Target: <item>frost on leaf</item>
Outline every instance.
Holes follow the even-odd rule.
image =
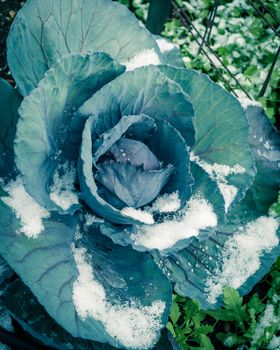
[[[190,159],[202,168],[206,172],[207,172],[212,179],[216,182],[219,189],[224,199],[225,203],[225,207],[226,213],[234,200],[238,192],[238,188],[228,183],[227,176],[231,175],[242,174],[246,172],[245,168],[239,165],[231,166],[216,163],[210,164],[201,159],[197,156],[191,153]]]
[[[50,215],[49,211],[42,207],[27,193],[25,189],[21,178],[17,178],[16,180],[11,182],[3,188],[10,195],[6,197],[2,197],[3,202],[11,208],[14,212],[17,218],[20,220],[21,224],[20,232],[25,234],[29,238],[35,238],[44,230],[43,219],[48,218]]]
[[[126,67],[128,72],[136,69],[137,68],[150,65],[158,65],[160,64],[160,60],[158,55],[154,49],[147,49],[143,51],[134,56],[131,60],[128,61],[123,63]]]
[[[66,162],[55,171],[53,179],[53,183],[50,189],[50,197],[52,201],[64,210],[68,210],[72,205],[79,204],[79,200],[77,192],[75,191],[75,187],[74,185],[76,177],[76,169],[67,162]]]
[[[206,289],[208,296],[207,298],[210,303],[214,304],[223,292],[224,287],[229,286],[237,289],[245,283],[247,279],[255,273],[260,267],[261,263],[260,259],[263,254],[271,251],[279,242],[277,235],[277,231],[279,224],[277,220],[271,217],[262,216],[248,224],[227,241],[224,247],[220,261],[217,261],[217,267],[212,276],[209,276],[206,282]]]
[[[125,347],[136,349],[150,349],[156,343],[160,329],[163,327],[161,319],[165,309],[166,304],[160,300],[153,302],[151,306],[143,306],[136,300],[132,300],[122,304],[119,301],[113,304],[108,300],[105,289],[95,278],[93,269],[90,263],[90,257],[87,253],[85,248],[78,248],[73,245],[72,249],[79,275],[73,286],[73,301],[78,314],[83,319],[90,317],[102,323],[107,333]]]
[[[157,249],[162,250],[170,248],[175,245],[178,241],[198,235],[200,230],[209,227],[215,227],[217,224],[217,218],[212,206],[208,203],[206,199],[199,196],[195,196],[190,200],[185,209],[175,215],[172,219],[167,218],[160,223],[151,226],[145,225],[138,227],[138,232],[131,236],[136,245],[141,245],[149,249]]]

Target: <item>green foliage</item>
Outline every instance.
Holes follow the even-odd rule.
[[[181,297],[177,295],[173,297],[173,303],[171,308],[170,319],[167,327],[178,344],[181,350],[204,349],[237,349],[241,344],[243,349],[253,350],[278,349],[280,342],[278,336],[280,317],[280,260],[279,258],[270,273],[266,278],[259,286],[265,286],[270,285],[268,291],[257,288],[259,292],[253,292],[245,298],[241,297],[237,291],[227,286],[224,290],[224,303],[223,307],[217,310],[202,310],[197,302]],[[259,296],[264,293],[263,299]]]
[[[277,1],[267,0],[263,2],[254,2],[256,8],[262,12],[261,3],[262,3],[271,11],[274,17],[266,13],[265,19],[260,18],[259,14],[248,2],[239,0],[229,1],[224,0],[219,2],[216,15],[209,42],[211,47],[222,61],[241,84],[251,97],[260,100],[268,116],[274,121],[279,112],[279,80],[280,68],[279,59],[274,70],[268,87],[265,96],[258,98],[259,93],[263,84],[279,44],[277,35],[269,28],[268,23],[277,29],[277,17],[279,24],[280,13]],[[239,95],[245,97],[244,94],[222,65],[204,45],[205,52],[199,50],[199,46],[189,29],[183,27],[176,17],[167,23],[163,35],[167,37],[180,47],[187,67],[200,70],[210,75],[212,79],[233,90]],[[208,16],[212,8],[213,1],[206,0],[179,1],[202,37],[203,37]],[[212,61],[213,65],[207,57],[206,52]],[[202,42],[197,34],[195,38]],[[222,74],[225,79],[221,79]]]
[[[277,202],[272,205],[271,208],[272,211],[276,216],[280,216],[280,193],[279,193]]]
[[[214,330],[213,326],[205,322],[206,313],[200,309],[200,307],[198,303],[190,299],[186,299],[177,295],[174,297],[173,302],[171,307],[170,320],[167,325],[167,327],[178,344],[182,350],[196,349],[199,345],[199,349],[214,350],[213,344],[208,336],[208,334],[213,332]]]

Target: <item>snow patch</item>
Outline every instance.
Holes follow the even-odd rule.
[[[94,215],[88,213],[84,215],[85,221],[85,226],[90,226],[94,224],[95,223],[103,223],[105,222],[104,219],[102,219]]]
[[[141,209],[136,209],[132,207],[126,207],[121,210],[121,214],[142,222],[145,224],[151,225],[154,224],[154,219],[152,214],[148,212],[140,210]]]
[[[42,207],[27,193],[25,189],[21,178],[18,178],[14,181],[12,181],[4,187],[4,190],[10,195],[6,197],[2,197],[3,202],[11,208],[14,212],[17,218],[20,220],[21,224],[20,232],[25,234],[29,238],[36,238],[44,230],[43,219],[48,218],[50,215],[49,211]]]
[[[161,196],[157,197],[157,198],[154,202],[150,210],[154,212],[162,213],[175,212],[180,209],[181,205],[181,200],[180,200],[178,191],[177,191],[170,194],[165,194]]]
[[[230,175],[234,175],[241,174],[245,173],[245,168],[239,165],[230,166],[216,163],[210,164],[203,160],[198,157],[191,152],[190,157],[191,161],[195,162],[198,165],[205,171],[208,173],[211,178],[216,182],[219,189],[224,199],[225,203],[225,207],[226,213],[235,198],[237,194],[238,190],[235,186],[228,184],[226,177]]]
[[[91,258],[87,253],[85,248],[78,248],[72,245],[72,249],[79,275],[77,280],[73,283],[73,301],[79,316],[83,319],[91,317],[102,323],[107,333],[118,341],[124,347],[135,349],[151,349],[157,340],[159,331],[163,326],[161,321],[166,305],[163,301],[159,300],[153,302],[151,306],[143,306],[136,300],[131,300],[123,304],[116,302],[113,304],[107,299],[106,292],[102,285],[95,279],[93,269],[89,262]]]
[[[206,282],[208,298],[209,303],[214,304],[217,300],[217,299],[223,292],[224,287],[229,286],[233,287],[237,289],[251,276],[260,268],[260,258],[263,254],[271,251],[279,242],[277,235],[277,230],[279,226],[279,222],[275,218],[262,216],[248,224],[226,242],[222,253],[221,260],[217,262],[218,265],[213,274],[214,275],[209,276]]]
[[[147,49],[135,55],[132,59],[128,61],[123,63],[126,67],[128,72],[136,69],[137,68],[150,65],[158,65],[161,63],[158,55],[154,49]]]
[[[274,306],[270,304],[267,304],[265,311],[256,327],[255,332],[252,338],[252,344],[255,344],[264,334],[266,328],[271,326],[274,324],[278,325],[280,320],[279,319],[275,314],[274,310]]]
[[[215,227],[217,224],[217,218],[213,210],[212,204],[211,206],[204,197],[196,196],[191,199],[183,210],[172,219],[166,218],[163,222],[150,226],[145,225],[137,227],[137,232],[131,236],[136,245],[141,245],[149,249],[157,249],[162,250],[170,248],[175,245],[179,241],[190,237],[197,236],[199,233],[200,229],[204,229],[208,227]]]
[[[76,170],[73,165],[69,164],[69,162],[66,162],[62,165],[58,166],[54,174],[53,179],[53,183],[50,189],[50,197],[52,201],[64,210],[68,210],[72,205],[79,204],[79,198],[74,185],[76,177]]]
[[[246,109],[251,106],[255,106],[262,107],[261,103],[257,101],[249,99],[250,98],[241,98],[241,97],[238,99],[241,105],[244,109]]]
[[[164,53],[172,51],[176,46],[174,44],[167,40],[163,38],[160,38],[156,40],[157,43],[162,54],[163,53]]]

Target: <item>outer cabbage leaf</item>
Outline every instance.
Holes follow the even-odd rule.
[[[22,99],[21,98],[17,91],[4,80],[0,78],[0,97],[1,95],[0,103],[1,117],[0,140],[0,178],[6,177],[14,172],[14,155],[13,144],[15,136],[16,129],[16,125],[18,118],[18,113],[17,111]]]
[[[171,286],[154,263],[149,255],[138,253],[129,248],[116,246],[107,238],[98,232],[96,227],[92,226],[87,234],[80,241],[78,223],[73,216],[60,218],[44,220],[44,231],[36,238],[29,238],[19,232],[22,223],[2,200],[0,206],[0,252],[14,270],[18,274],[51,316],[73,336],[103,342],[119,348],[150,348],[157,340],[162,326],[166,323],[171,299]],[[125,323],[116,327],[115,318]],[[97,316],[92,310],[97,308]]]
[[[95,92],[124,71],[124,67],[115,62],[107,55],[103,53],[94,53],[82,55],[78,54],[65,57],[50,69],[38,86],[29,96],[25,98],[19,110],[20,118],[18,123],[15,146],[16,164],[23,176],[27,190],[40,204],[50,209],[63,210],[50,199],[49,195],[55,172],[60,167],[67,163],[77,162],[82,133],[85,120],[79,116],[75,115],[75,111]]]
[[[11,27],[7,45],[8,49],[8,64],[23,96],[28,95],[38,84],[48,69],[65,55],[76,53],[86,53],[94,51],[100,51],[105,52],[114,58],[123,63],[131,59],[136,55],[147,51],[148,57],[152,56],[152,61],[160,62],[160,52],[152,35],[143,27],[139,23],[132,13],[124,6],[110,0],[75,0],[70,2],[66,0],[29,0],[16,17]]]
[[[238,100],[224,89],[209,79],[209,77],[193,70],[181,69],[169,66],[161,66],[160,70],[164,73],[171,79],[177,82],[190,97],[195,110],[194,124],[196,133],[196,142],[193,148],[193,159],[196,163],[204,168],[217,182],[217,184],[224,197],[226,211],[241,200],[252,183],[256,172],[254,163],[254,159],[248,143],[248,136],[249,130],[246,115]]]
[[[178,294],[189,297],[200,302],[203,309],[212,309],[220,307],[222,303],[222,296],[224,287],[229,286],[236,288],[242,296],[247,294],[260,279],[267,273],[280,253],[280,247],[279,240],[280,236],[279,221],[271,217],[262,216],[242,224],[236,222],[217,227],[215,231],[207,240],[201,241],[195,238],[189,246],[177,252],[171,253],[168,257],[162,256],[154,251],[153,255],[158,265],[175,284],[175,290]]]
[[[46,312],[36,299],[29,289],[18,279],[10,285],[5,291],[3,296],[5,304],[8,308],[12,315],[20,324],[26,332],[33,336],[36,339],[47,346],[62,350],[114,350],[115,348],[109,345],[81,339],[73,337],[54,321]],[[165,332],[163,334],[159,342],[153,350],[172,350],[171,344],[167,339]]]
[[[266,213],[271,204],[277,200],[277,193],[280,187],[280,132],[271,124],[262,107],[255,105],[250,105],[245,109],[248,116],[250,132],[249,142],[256,161],[257,173],[253,184],[248,191],[248,196],[252,195],[255,203],[255,209],[262,213]]]

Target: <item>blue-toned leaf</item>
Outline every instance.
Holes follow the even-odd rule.
[[[157,43],[166,63],[180,68],[185,68],[185,66],[181,52],[179,47],[168,40],[166,38],[158,36],[155,36]]]
[[[28,192],[40,203],[48,208],[61,210],[70,209],[65,205],[63,209],[58,206],[58,202],[54,203],[49,196],[56,171],[64,169],[64,173],[58,175],[62,177],[71,168],[75,168],[79,150],[84,122],[83,118],[73,112],[94,93],[104,85],[123,72],[124,68],[115,62],[103,52],[83,55],[72,55],[64,58],[45,74],[44,78],[39,85],[29,96],[25,98],[19,110],[20,116],[17,129],[15,148],[16,163],[23,176]]]
[[[79,111],[82,115],[87,116],[91,115],[95,120],[95,127],[99,135],[104,133],[116,125],[123,116],[136,115],[144,114],[155,119],[168,121],[176,130],[177,128],[188,145],[193,145],[195,136],[192,119],[194,115],[193,107],[188,96],[184,93],[179,85],[169,79],[155,66],[150,66],[137,69],[131,72],[127,72],[108,84],[84,104]]]
[[[182,208],[186,202],[190,197],[192,192],[191,188],[193,184],[193,177],[190,168],[189,150],[180,132],[171,125],[173,122],[169,123],[166,121],[157,121],[157,129],[148,143],[149,146],[165,166],[172,164],[175,169],[175,173],[165,186],[162,193],[173,193],[178,192]]]
[[[45,345],[56,349],[65,350],[114,350],[115,348],[109,345],[90,341],[73,337],[67,332],[50,317],[42,306],[40,305],[35,297],[26,285],[18,279],[8,286],[3,295],[4,303],[9,310],[13,317],[23,328],[23,329],[33,337]]]
[[[160,52],[153,36],[144,28],[127,8],[110,0],[75,0],[70,2],[66,0],[30,0],[17,15],[11,28],[8,40],[8,60],[9,66],[22,94],[27,95],[37,86],[47,70],[51,68],[57,61],[67,54],[80,53],[86,53],[94,51],[99,51],[107,53],[120,62],[124,63],[131,59],[138,54],[142,59],[141,64],[148,57],[150,62],[146,60],[143,64],[160,63]]]
[[[243,223],[235,223],[217,227],[214,233],[206,240],[202,242],[195,238],[189,246],[177,252],[173,252],[167,257],[162,256],[158,253],[153,253],[155,259],[158,265],[175,284],[175,289],[178,294],[192,298],[194,300],[198,300],[204,309],[213,309],[221,306],[223,290],[226,286],[231,286],[238,290],[241,295],[247,294],[253,287],[269,270],[271,266],[275,261],[280,252],[279,240],[280,236],[279,221],[271,217],[262,216],[254,220]]]
[[[225,210],[224,209],[224,199],[215,181],[210,177],[208,173],[199,166],[192,162],[191,165],[191,173],[194,179],[194,184],[192,188],[192,192],[193,196],[202,196],[207,199],[207,200],[212,206],[217,216],[220,223],[222,223],[224,219]]]
[[[246,115],[238,100],[224,89],[209,79],[209,77],[193,70],[181,69],[169,66],[161,66],[161,71],[178,83],[189,96],[193,104],[195,111],[194,123],[196,134],[196,141],[193,151],[192,159],[205,170],[215,179],[225,201],[225,209],[228,210],[243,198],[247,190],[252,184],[255,174],[254,158],[249,147],[248,140],[249,129]]]
[[[117,161],[123,161],[130,160],[130,163],[134,165],[143,165],[147,169],[149,158],[152,163],[152,168],[148,170],[155,170],[160,168],[160,164],[156,158],[145,144],[145,140],[152,137],[153,132],[156,127],[154,119],[142,114],[138,115],[131,115],[123,116],[117,124],[106,132],[100,135],[95,125],[95,118],[90,118],[86,126],[93,136],[93,159],[94,165],[97,169],[98,167],[97,163],[101,157],[108,153],[113,156],[113,159]],[[125,145],[124,143],[132,142],[139,141],[138,149],[133,153],[129,144]],[[126,140],[125,136],[130,137]],[[121,142],[123,144],[118,147]],[[126,153],[125,153],[123,148],[125,148]]]
[[[116,162],[121,162],[119,163],[128,162],[135,166],[143,166],[143,170],[160,170],[161,168],[160,162],[150,149],[143,142],[123,137],[122,137],[111,147],[109,151],[111,155],[112,155]]]
[[[156,266],[148,254],[140,254],[127,247],[116,246],[107,238],[101,234],[96,226],[91,226],[85,236],[80,240],[79,230],[84,227],[77,227],[77,221],[74,217],[65,216],[57,221],[53,219],[43,220],[44,230],[35,238],[29,238],[22,233],[22,222],[7,205],[7,197],[2,197],[0,204],[0,252],[52,317],[73,336],[96,341],[104,342],[116,347],[129,349],[134,348],[148,349],[156,343],[161,329],[167,320],[171,297],[171,286]]]
[[[83,198],[94,212],[112,222],[123,224],[132,224],[138,222],[124,215],[118,211],[126,204],[133,207],[140,207],[152,201],[161,192],[166,193],[178,192],[182,207],[190,196],[193,179],[190,173],[189,156],[185,142],[180,133],[167,122],[159,120],[143,115],[124,115],[117,124],[107,131],[97,136],[101,129],[94,115],[87,120],[84,131],[79,167],[79,177]],[[133,139],[140,139],[159,160],[164,169],[148,172],[143,169],[134,167],[128,164],[104,163],[97,164],[100,157],[109,152],[116,143],[123,134]],[[95,178],[112,192],[107,192],[96,183]],[[133,150],[131,146],[129,152],[129,159],[133,159]],[[137,153],[137,162],[140,161],[138,149],[134,149]],[[93,169],[93,163],[98,170],[95,176]],[[113,200],[111,193],[122,201]]]
[[[256,162],[257,172],[254,183],[250,188],[246,196],[245,201],[252,195],[255,205],[254,210],[264,213],[269,209],[270,205],[277,200],[277,194],[280,187],[280,134],[271,123],[265,113],[262,107],[255,105],[250,105],[245,109],[248,116],[250,132],[249,142],[253,152]]]
[[[160,170],[144,170],[143,167],[131,165],[129,162],[121,163],[114,162],[110,163],[105,163],[99,164],[99,169],[96,175],[96,179],[119,198],[124,203],[129,207],[139,208],[153,201],[159,194],[161,190],[166,184],[175,170],[174,167],[170,166]],[[95,203],[87,203],[96,210]],[[102,208],[99,215],[103,216]]]
[[[117,349],[109,345],[85,340],[78,338],[74,338],[53,320],[39,303],[31,292],[20,280],[17,280],[8,287],[3,296],[5,304],[14,317],[20,324],[26,332],[44,344],[61,350],[112,350]],[[167,332],[163,331],[162,336],[154,350],[173,350],[167,336]]]
[[[21,98],[17,91],[4,80],[0,78],[0,106],[1,116],[0,139],[0,178],[6,177],[13,174],[14,170],[14,155],[13,144],[15,136],[16,129],[16,125],[18,118],[18,113],[17,111],[22,99]]]

